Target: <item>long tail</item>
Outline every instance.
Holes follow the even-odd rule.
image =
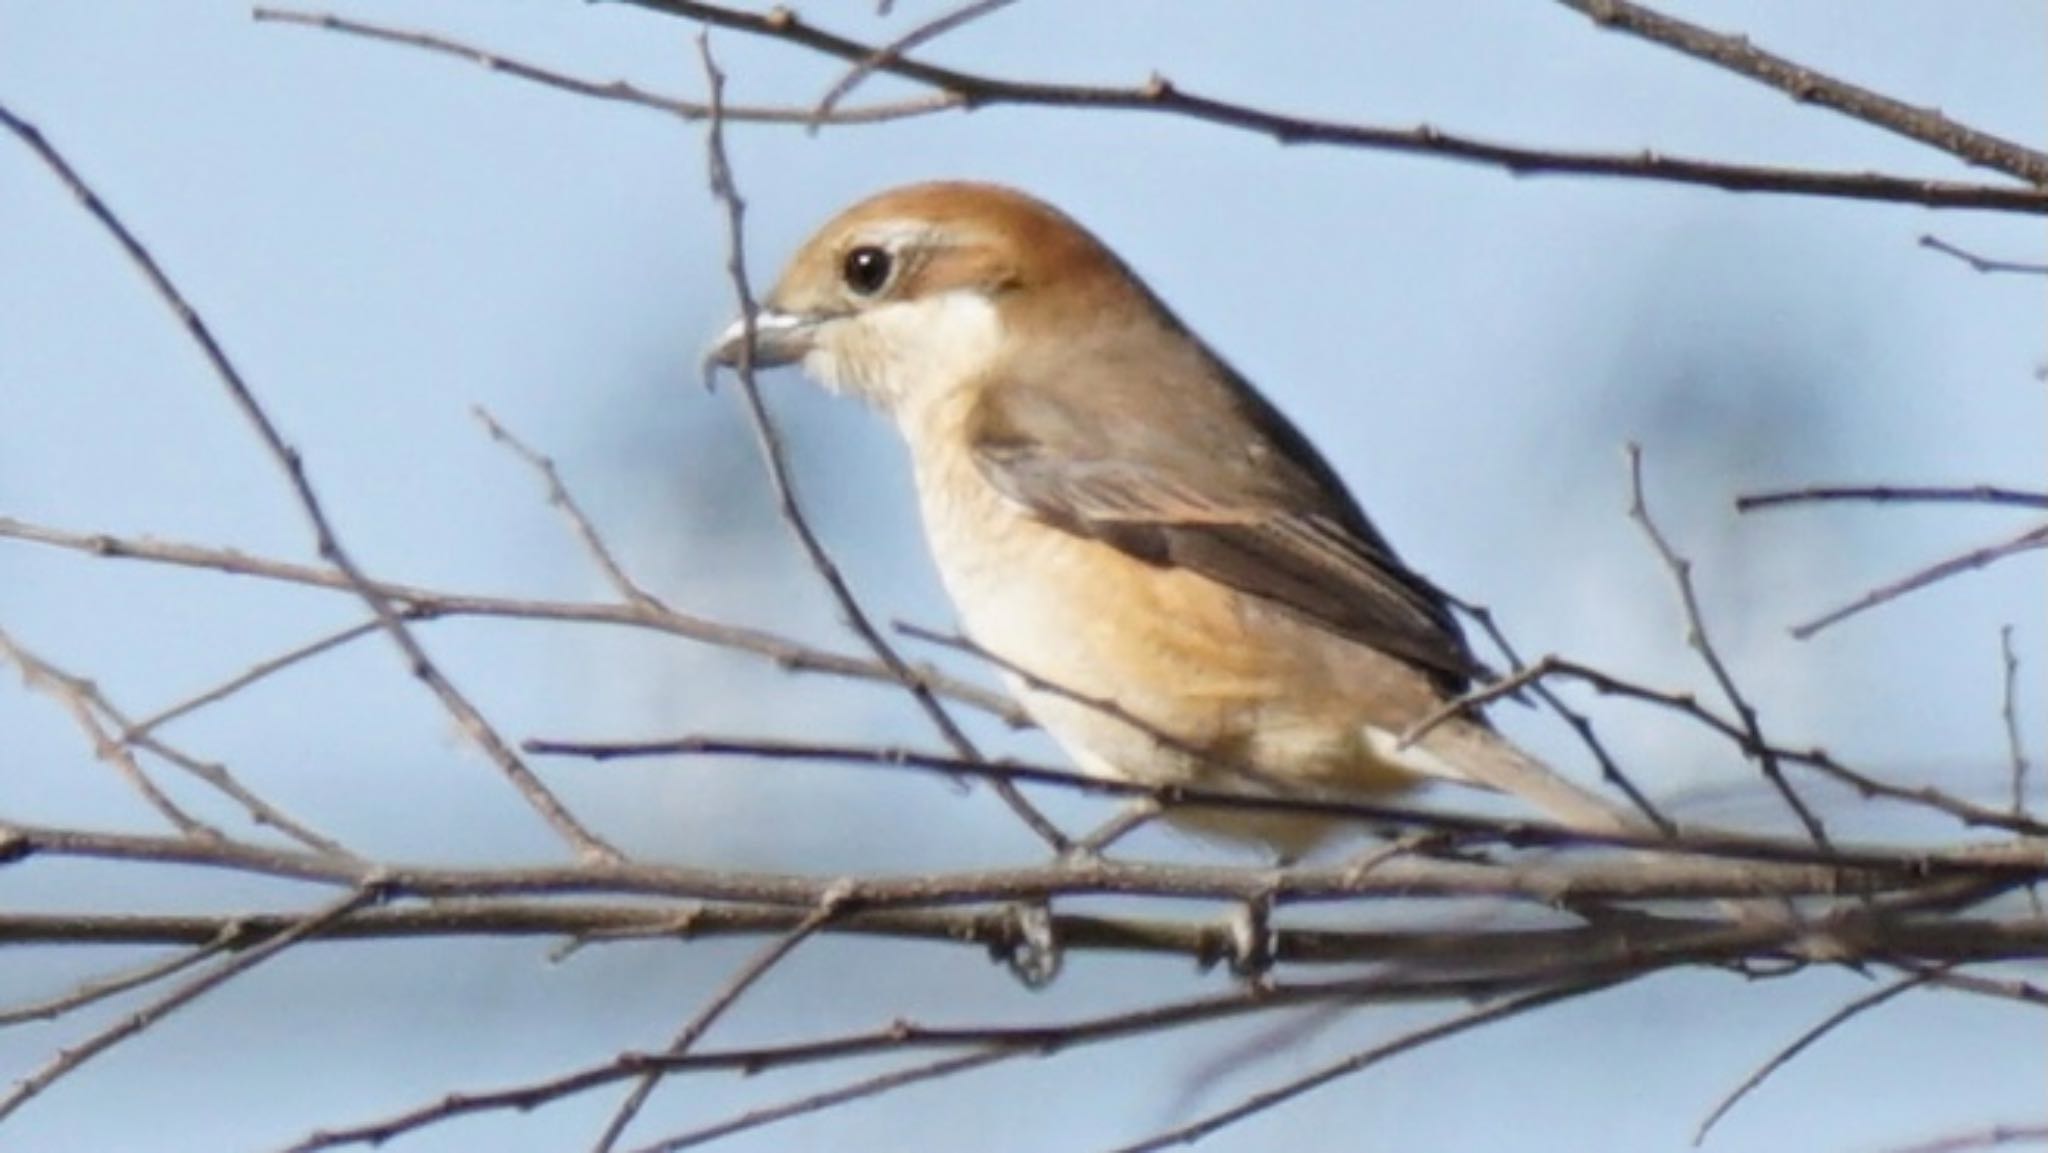
[[[1517,797],[1555,821],[1588,832],[1641,835],[1658,832],[1647,818],[1618,802],[1608,800],[1562,776],[1491,729],[1464,721],[1453,721],[1438,727],[1419,742],[1421,748],[1445,764],[1456,779]]]

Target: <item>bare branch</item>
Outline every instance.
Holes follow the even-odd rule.
[[[390,601],[369,580],[343,548],[309,480],[300,455],[284,439],[206,323],[137,238],[50,143],[31,125],[0,105],[0,122],[39,158],[121,248],[186,331],[282,473],[312,531],[318,555],[340,572],[347,586],[368,605],[402,655],[410,672],[437,697],[464,733],[494,762],[503,776],[556,833],[584,856],[616,856],[616,851],[585,828],[526,766],[470,701],[449,680],[422,649]]]
[[[836,894],[828,894],[827,899],[781,936],[769,942],[722,986],[679,1031],[663,1052],[664,1057],[682,1057],[733,1004],[800,945],[842,912],[846,902]],[[593,1153],[610,1153],[665,1075],[661,1068],[650,1068],[640,1076],[632,1091],[613,1114],[593,1148]]]
[[[1739,495],[1734,502],[1736,510],[1743,513],[1788,505],[1829,502],[1908,503],[1953,503],[2019,507],[2048,511],[2048,493],[1984,485],[1960,486],[1915,486],[1875,485],[1853,486],[1820,485]]]
[[[562,512],[578,540],[621,599],[640,608],[663,613],[672,611],[660,599],[647,592],[626,574],[608,545],[567,489],[553,460],[529,446],[504,428],[486,408],[478,404],[471,412],[495,442],[505,446],[535,471],[543,481],[549,504]]]
[[[2011,810],[2016,817],[2027,817],[2026,782],[2029,766],[2019,725],[2016,702],[2019,661],[2013,646],[2013,625],[2007,624],[2000,628],[2001,668],[2001,718],[2007,746],[2011,785]]]
[[[704,121],[712,114],[710,104],[657,94],[622,80],[602,82],[578,78],[441,35],[380,25],[327,13],[260,7],[251,10],[255,22],[304,26],[417,49],[465,60],[489,71],[585,97],[657,110],[690,122]],[[821,121],[833,125],[873,124],[930,115],[962,106],[959,98],[943,94],[851,109],[834,108]],[[722,114],[727,121],[797,125],[821,123],[817,108],[793,106],[785,107],[726,107]]]
[[[1721,34],[1625,0],[1558,0],[1591,18],[1597,26],[1634,35],[1780,90],[1797,101],[1829,108],[1861,122],[1935,148],[1953,157],[2041,186],[2048,185],[2048,155],[1954,120],[1931,108],[1918,107],[1839,79],[1756,47],[1746,36]]]
[[[878,68],[914,48],[1010,5],[1015,0],[973,0],[973,2],[934,17],[875,50],[869,57],[857,62],[820,99],[813,112],[813,128],[829,120],[839,103]]]
[[[1932,787],[1893,784],[1845,764],[1820,747],[1769,746],[1777,761],[1809,768],[1853,788],[1865,798],[1881,798],[1935,810],[1955,818],[1967,826],[1997,828],[2028,836],[2048,836],[2048,825],[2031,817],[1971,802]],[[1695,722],[1743,750],[1749,747],[1750,735],[1740,724],[1703,706],[1692,693],[1664,690],[1628,681],[1583,664],[1552,655],[1527,668],[1539,670],[1543,679],[1562,677],[1580,681],[1602,696],[1615,696],[1666,709]],[[1529,687],[1540,695],[1546,691],[1542,679],[1531,680]],[[1681,830],[1667,820],[1662,827],[1675,834]],[[1696,837],[1697,829],[1685,832],[1688,838]]]
[[[0,656],[15,665],[28,687],[41,691],[59,703],[92,745],[96,759],[110,766],[155,811],[183,835],[201,839],[220,839],[221,831],[193,817],[167,795],[139,764],[130,748],[102,728],[89,694],[95,691],[89,682],[67,673],[25,649],[4,630],[0,628]]]
[[[79,1044],[59,1051],[45,1064],[0,1096],[0,1121],[5,1119],[27,1102],[95,1058],[136,1035],[220,985],[271,958],[381,896],[374,882],[357,888],[323,908],[303,917],[296,926],[228,959],[199,976],[177,986],[133,1014],[126,1015]]]
[[[313,941],[410,941],[446,938],[568,938],[587,948],[623,942],[708,940],[785,934],[810,914],[800,906],[734,902],[682,906],[599,899],[446,896],[432,903],[396,908],[365,908],[323,929]],[[1547,971],[1596,956],[1677,954],[1672,945],[1696,939],[1715,922],[1675,917],[1616,919],[1557,928],[1406,927],[1343,929],[1275,924],[1273,958],[1279,966],[1349,966],[1368,962],[1399,967],[1422,984],[1446,974],[1508,974]],[[302,917],[289,911],[194,914],[0,914],[0,941],[8,944],[119,947],[158,946],[245,948],[293,928]],[[1961,964],[2048,957],[2048,925],[2035,918],[1894,918],[1866,922],[1848,942],[1852,957],[1896,966]],[[1182,917],[1053,913],[1052,930],[1066,951],[1174,958],[1206,967],[1225,955],[1233,927],[1227,918],[1193,920]],[[833,935],[940,945],[999,955],[1018,946],[1023,931],[1010,908],[933,907],[847,911],[822,930]],[[1353,875],[1372,872],[1425,840],[1419,835],[1361,859],[1347,870]],[[7,1011],[4,1021],[36,1019],[48,1001]],[[1999,987],[1994,994],[2040,1003],[2031,986]],[[1943,980],[1962,988],[1963,974],[1950,972]]]
[[[255,664],[243,672],[223,682],[163,708],[125,726],[122,735],[124,741],[139,742],[167,723],[229,698],[247,688],[300,663],[338,649],[379,630],[382,622],[372,619],[361,623],[328,633]]]
[[[629,1053],[543,1080],[497,1090],[453,1094],[401,1113],[351,1128],[321,1131],[290,1148],[298,1151],[377,1142],[461,1116],[506,1109],[529,1109],[654,1069],[672,1073],[735,1068],[755,1073],[798,1065],[919,1049],[970,1049],[986,1057],[1041,1055],[1294,1006],[1374,1004],[1497,997],[1532,988],[1542,992],[1570,983],[1613,982],[1612,968],[1621,967],[1632,977],[1647,967],[1681,964],[1778,939],[1781,928],[1730,929],[1711,925],[1690,928],[1648,948],[1557,955],[1553,961],[1502,973],[1454,974],[1435,967],[1321,981],[1253,985],[1052,1024],[933,1026],[898,1020],[878,1029],[776,1045],[679,1055]],[[644,1148],[677,1148],[810,1110],[793,1103],[761,1110]],[[880,1092],[901,1082],[884,1080],[865,1089],[861,1095]]]
[[[84,706],[86,714],[73,713],[100,755],[141,773],[130,752],[131,746],[152,753],[241,806],[255,824],[274,829],[314,851],[345,857],[353,856],[343,845],[306,825],[244,786],[224,765],[200,759],[150,734],[150,726],[197,705],[206,695],[218,700],[230,691],[223,687],[145,723],[135,723],[95,685],[83,678],[65,673],[34,657],[62,687],[64,698]],[[103,718],[119,730],[118,734],[106,734],[96,718]],[[219,837],[220,831],[204,826],[198,836]],[[245,685],[254,679],[249,673],[238,679]],[[0,648],[7,643],[4,631],[0,631]]]
[[[2048,275],[2048,263],[2012,261],[1984,257],[1956,246],[1930,234],[1923,234],[1918,242],[1921,246],[1945,254],[1961,261],[1978,273],[2009,273],[2027,275]]]
[[[2038,1008],[2048,1008],[2048,989],[2038,984],[2016,979],[2003,980],[1955,971],[1942,963],[1894,958],[1885,958],[1886,963],[1913,972],[1926,974],[1929,984],[1982,996],[2012,1001]]]
[[[1457,835],[1469,843],[1492,842],[1524,847],[1614,846],[1666,853],[1821,866],[1910,868],[1909,861],[1926,861],[1927,857],[1835,845],[1816,847],[1805,842],[1692,829],[1675,842],[1658,833],[1592,832],[1554,823],[1486,817],[1368,802],[1261,796],[1229,791],[1100,779],[1061,769],[1010,762],[987,763],[899,748],[708,736],[692,736],[669,740],[599,743],[529,742],[531,751],[594,758],[688,755],[730,755],[815,761],[890,770],[917,769],[973,776],[1003,776],[1019,782],[1060,786],[1084,793],[1151,798],[1164,804],[1187,803],[1222,809],[1281,812],[1399,825]],[[2004,827],[2019,823],[1999,810],[1970,810],[1975,823]],[[1800,755],[1859,784],[1868,780],[1815,752]],[[1898,790],[1901,798],[1933,805],[1925,790]],[[1873,791],[1887,787],[1870,781]]]
[[[810,1113],[814,1113],[925,1081],[949,1077],[1002,1061],[1028,1055],[1026,1050],[996,1048],[940,1059],[863,1078],[850,1083],[780,1104],[750,1111],[732,1119],[638,1147],[630,1153],[671,1153],[706,1144],[738,1133]]]
[[[2040,880],[2048,870],[2048,846],[2022,841],[1929,848],[1839,847],[1827,855],[1792,840],[1732,836],[1694,839],[1682,847],[1645,839],[1661,857],[1554,857],[1486,863],[1418,856],[1386,861],[1362,876],[1341,865],[1255,869],[1072,857],[1041,866],[863,876],[844,898],[868,909],[934,907],[1092,895],[1116,895],[1211,901],[1270,900],[1279,905],[1370,897],[1491,897],[1517,899],[1549,907],[1572,901],[1680,900],[1809,895],[1864,896],[1887,891],[1945,893],[1948,881],[1999,890]],[[815,908],[845,879],[626,861],[474,868],[393,862],[370,866],[326,855],[245,843],[0,823],[0,862],[34,858],[143,862],[354,888],[371,876],[395,897],[457,898],[599,895],[658,897]],[[1587,838],[1561,826],[1495,824],[1500,834],[1556,844]]]
[[[2028,1123],[1999,1124],[1982,1130],[1943,1137],[1929,1141],[1893,1147],[1885,1153],[1959,1153],[2021,1143],[2031,1144],[2048,1143],[2048,1124]]]
[[[1600,767],[1602,779],[1622,792],[1636,809],[1654,826],[1668,835],[1676,832],[1675,824],[1658,809],[1620,766],[1597,734],[1589,717],[1565,704],[1547,685],[1540,680],[1531,684],[1531,692],[1569,726]],[[1514,669],[1526,667],[1523,661],[1488,607],[1453,598],[1456,606],[1477,622]]]
[[[1911,973],[1852,1000],[1816,1023],[1774,1054],[1723,1098],[1697,1126],[1692,1144],[1700,1145],[1718,1122],[1752,1091],[1805,1050],[1842,1024],[1910,990],[1927,984],[1936,974],[1932,971]]]
[[[1611,979],[1564,986],[1514,997],[1463,1012],[1444,1021],[1401,1035],[1393,1040],[1352,1055],[1250,1097],[1239,1104],[1117,1149],[1114,1153],[1149,1153],[1176,1145],[1191,1144],[1215,1132],[1388,1059],[1448,1037],[1556,1003],[1608,988],[1621,982]]]
[[[219,918],[210,935],[162,958],[111,975],[89,979],[58,995],[0,1011],[0,1028],[35,1021],[53,1020],[73,1011],[132,990],[154,984],[216,955],[234,941],[242,931],[232,918]],[[33,940],[33,935],[16,937],[0,926],[0,939]]]
[[[534,621],[582,622],[644,628],[718,647],[765,657],[789,672],[814,672],[898,686],[899,675],[876,661],[820,649],[771,632],[672,612],[656,612],[637,606],[484,596],[374,580],[371,585],[413,620],[468,616],[496,617]],[[189,543],[69,531],[0,516],[0,539],[16,539],[100,557],[216,571],[308,587],[348,591],[346,576],[333,569]],[[943,674],[927,666],[913,666],[909,672],[933,692],[997,715],[1016,728],[1030,724],[1027,717],[1005,696]]]
[[[1841,607],[1793,627],[1790,632],[1796,639],[1809,639],[1821,631],[1870,609],[1960,574],[1979,569],[2011,556],[2048,546],[2048,523],[2029,529],[2005,541],[1967,551],[1935,563],[1892,582],[1877,587]]]
[[[1690,561],[1678,554],[1652,519],[1646,503],[1642,475],[1642,452],[1640,446],[1631,442],[1627,447],[1630,487],[1629,515],[1640,527],[1675,583],[1686,622],[1686,643],[1698,654],[1743,727],[1740,745],[1745,755],[1754,760],[1817,845],[1825,848],[1829,843],[1822,823],[1795,791],[1783,773],[1776,751],[1763,736],[1756,710],[1741,693],[1708,635],[1692,578]]]

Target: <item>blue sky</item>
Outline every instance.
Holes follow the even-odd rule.
[[[2039,282],[1982,277],[1915,245],[1925,231],[1988,254],[2040,259],[2039,221],[1614,182],[1528,178],[1443,161],[1300,147],[1163,118],[996,109],[851,130],[732,129],[757,278],[841,204],[884,186],[943,175],[1013,182],[1063,206],[1111,242],[1193,326],[1308,429],[1406,556],[1450,588],[1494,607],[1526,651],[1560,650],[1659,683],[1704,688],[1663,573],[1626,516],[1622,443],[1642,442],[1659,520],[1696,562],[1710,622],[1774,731],[1907,779],[1996,796],[2003,768],[1997,628],[2012,623],[2026,667],[2023,723],[2039,737],[2040,566],[2022,560],[1915,597],[1801,644],[1785,628],[1880,581],[2018,526],[1987,512],[1842,508],[1737,518],[1733,493],[1818,480],[2040,484],[2043,350]],[[661,115],[539,89],[454,61],[251,20],[235,3],[0,3],[0,97],[61,147],[185,287],[295,445],[357,559],[376,574],[432,585],[564,598],[606,594],[528,474],[468,414],[479,403],[552,456],[643,583],[683,608],[845,647],[828,600],[777,525],[733,396],[696,387],[696,356],[733,310],[699,129]],[[1970,178],[1939,155],[1534,3],[1280,5],[1032,0],[936,44],[933,57],[1009,76],[1132,84],[1156,69],[1191,90],[1288,110],[1533,143]],[[660,1042],[745,954],[744,944],[595,948],[553,965],[534,943],[308,949],[225,990],[28,1107],[9,1127],[10,1150],[268,1148],[311,1128]],[[87,217],[21,148],[0,157],[0,514],[80,530],[157,535],[311,559],[310,539],[284,486],[183,335]],[[1702,1112],[1779,1044],[1867,984],[1830,972],[1776,982],[1667,977],[1419,1053],[1213,1139],[1217,1150],[1342,1147],[1679,1149]],[[555,846],[379,644],[333,655],[168,732],[364,847],[412,859],[538,860]],[[987,795],[824,768],[711,762],[547,770],[578,810],[634,851],[661,859],[791,869],[915,869],[1031,859],[1032,843]],[[707,730],[927,742],[905,701],[670,640],[577,628],[452,622],[426,632],[431,651],[512,735],[630,737]],[[357,617],[344,599],[206,574],[117,565],[0,541],[0,625],[141,714]],[[1805,1056],[1724,1123],[1710,1150],[1853,1149],[2036,1114],[2047,1064],[2038,1024],[2006,1005],[1914,993]],[[736,1148],[1096,1148],[1180,1119],[1188,1077],[1244,1033],[1221,1029],[1013,1066],[768,1131]],[[1731,2],[1673,10],[2021,141],[2048,133],[2037,3]],[[1079,957],[1052,992],[1028,996],[973,954],[831,943],[802,951],[720,1029],[730,1043],[917,1017],[1077,1015],[1193,979],[1169,963]],[[900,455],[884,423],[785,374],[768,381],[816,524],[878,617],[950,623],[918,538]],[[343,14],[436,31],[584,76],[701,94],[693,27],[620,4],[352,2]],[[150,824],[48,699],[0,690],[0,815],[147,829]],[[1606,707],[1604,730],[1658,793],[1715,796],[1744,822],[1777,821],[1740,760],[1657,715]],[[25,907],[238,906],[282,893],[38,866],[0,872],[0,899]],[[404,1150],[587,1146],[610,1097],[424,1133]],[[714,34],[735,102],[808,103],[840,72],[805,53]],[[1196,1107],[1209,1108],[1420,1018],[1377,1010],[1229,1073]],[[835,1079],[799,1072],[671,1086],[649,1113],[649,1136]],[[12,1003],[77,979],[79,954],[0,953],[0,1001]],[[938,6],[806,8],[849,33],[884,40]],[[82,1024],[0,1029],[0,1069],[19,1076]],[[1520,709],[1501,720],[1530,745],[1582,770],[1568,733]],[[1049,757],[1038,738],[984,728],[992,746]],[[1840,798],[1842,828],[1897,832]]]

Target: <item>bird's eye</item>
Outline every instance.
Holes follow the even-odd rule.
[[[843,260],[842,277],[845,284],[857,295],[870,296],[881,290],[887,283],[893,270],[893,259],[887,251],[877,246],[860,246],[849,251]]]

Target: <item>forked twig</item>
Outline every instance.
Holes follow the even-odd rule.
[[[367,604],[402,655],[411,674],[433,693],[464,733],[488,756],[526,802],[565,840],[585,857],[612,858],[618,853],[580,823],[530,770],[462,692],[446,677],[419,644],[392,603],[362,571],[341,544],[295,448],[287,443],[207,324],[140,241],[38,130],[1,105],[0,125],[7,128],[38,157],[123,250],[185,330],[283,475],[311,530],[318,555],[341,574],[348,588]]]
[[[618,595],[629,604],[654,612],[671,613],[669,606],[643,588],[626,573],[607,543],[564,484],[555,462],[510,432],[482,405],[472,407],[472,414],[482,425],[493,441],[506,447],[536,472],[545,486],[548,503],[563,513],[576,537]]]
[[[1016,0],[974,0],[967,4],[934,17],[878,48],[866,58],[857,62],[821,97],[813,111],[813,129],[830,120],[841,101],[879,68],[912,49],[1012,4]]]
[[[766,945],[743,966],[691,1017],[662,1052],[665,1057],[679,1057],[687,1053],[718,1019],[748,991],[798,947],[846,909],[845,897],[829,893],[826,899],[789,930]],[[625,1100],[615,1110],[593,1148],[593,1153],[610,1153],[664,1076],[664,1070],[655,1065],[642,1074]]]
[[[126,1015],[74,1046],[62,1050],[30,1075],[16,1082],[0,1099],[0,1121],[80,1067],[136,1035],[220,985],[262,963],[380,897],[380,889],[374,882],[358,887],[323,908],[304,917],[294,927],[230,957],[199,976],[178,985],[134,1013]]]
[[[1693,1146],[1700,1146],[1717,1123],[1753,1091],[1800,1054],[1838,1027],[1910,990],[1929,984],[1938,971],[1910,973],[1851,1000],[1803,1032],[1775,1053],[1719,1101],[1697,1126],[1692,1139]]]
[[[1691,571],[1691,562],[1676,551],[1649,513],[1644,490],[1641,447],[1632,442],[1626,446],[1630,487],[1629,517],[1637,523],[1674,582],[1686,623],[1685,642],[1700,658],[1742,726],[1742,752],[1757,763],[1764,776],[1797,817],[1817,846],[1826,848],[1829,842],[1823,825],[1784,775],[1775,747],[1765,739],[1755,707],[1741,693],[1707,631]]]
[[[621,80],[597,81],[583,79],[438,34],[386,26],[327,13],[258,6],[251,11],[255,22],[302,26],[415,49],[468,61],[488,71],[597,100],[648,108],[691,122],[703,121],[711,115],[710,104],[662,95]],[[832,111],[821,122],[835,125],[875,124],[930,115],[957,108],[963,101],[944,93],[920,98]],[[821,123],[815,107],[726,106],[721,113],[727,121],[797,125]]]
[[[2048,263],[2013,261],[1985,257],[1956,246],[1930,234],[1923,234],[1919,240],[1920,246],[1949,256],[1961,261],[1975,271],[1981,273],[2006,273],[2026,275],[2048,275]]]

